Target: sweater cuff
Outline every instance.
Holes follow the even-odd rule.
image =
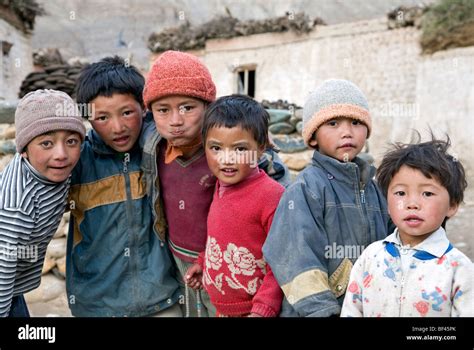
[[[195,261],[195,263],[199,264],[202,269],[204,265],[204,263],[205,251],[201,251],[203,252],[199,253],[198,257]]]
[[[277,314],[274,309],[269,306],[265,304],[257,303],[253,303],[251,311],[251,313],[254,313],[259,315],[263,317],[275,317],[278,315]]]

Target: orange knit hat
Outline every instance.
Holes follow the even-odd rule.
[[[155,61],[147,77],[143,93],[143,99],[146,107],[150,110],[150,104],[160,98],[169,95],[181,95],[194,97],[206,101],[211,102],[215,100],[216,96],[216,88],[214,83],[208,70],[200,60],[195,56],[186,53],[175,51],[166,51]]]

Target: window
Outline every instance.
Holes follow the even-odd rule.
[[[255,82],[256,74],[256,65],[250,66],[242,66],[237,69],[237,93],[240,94],[247,95],[253,98],[255,97],[255,93],[256,81]]]

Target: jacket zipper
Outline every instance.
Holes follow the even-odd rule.
[[[157,235],[160,242],[160,246],[162,247],[164,246],[164,242],[161,237],[161,235],[155,227],[156,224],[159,220],[155,205],[155,200],[158,200],[160,192],[155,185],[158,178],[158,166],[157,161],[158,161],[157,157],[158,153],[157,149],[158,145],[162,138],[161,136],[158,136],[156,141],[153,146],[154,152],[150,151],[150,155],[152,159],[153,175],[154,173],[152,184],[153,188],[151,192],[151,203],[152,211],[154,215],[153,224],[153,230]]]
[[[360,190],[361,199],[361,203],[365,204],[365,190]]]
[[[370,222],[369,215],[367,211],[365,199],[365,190],[361,189],[363,190],[359,190],[360,196],[360,203],[362,207],[362,212],[364,213],[364,217],[367,227],[367,244],[366,246],[373,242],[374,240],[372,237],[370,230]]]
[[[129,255],[130,269],[133,276],[138,276],[137,268],[138,264],[136,260],[138,257],[138,253],[131,250],[136,248],[136,235],[134,227],[134,220],[132,200],[131,190],[130,177],[128,170],[128,164],[130,161],[130,154],[125,152],[123,162],[123,173],[125,182],[126,196],[126,206],[127,220],[129,223],[129,240],[130,244],[129,249]],[[138,294],[138,290],[136,289],[137,283],[132,283],[132,287],[133,303],[136,303],[138,309],[143,309],[140,301],[140,297]]]

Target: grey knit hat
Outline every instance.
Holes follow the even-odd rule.
[[[303,112],[303,129],[302,136],[307,145],[316,131],[321,125],[330,120],[337,117],[345,117],[354,119],[359,121],[366,125],[368,130],[367,139],[370,135],[371,131],[371,119],[368,104],[366,98],[361,90],[356,85],[349,81],[340,79],[333,79],[325,81],[314,91],[309,95],[304,105]]]
[[[82,140],[84,140],[86,131],[77,106],[73,100],[64,92],[53,90],[37,90],[27,94],[20,100],[15,113],[16,141],[17,152],[21,153],[31,140],[40,135],[51,131],[62,130],[74,131],[80,134]]]

